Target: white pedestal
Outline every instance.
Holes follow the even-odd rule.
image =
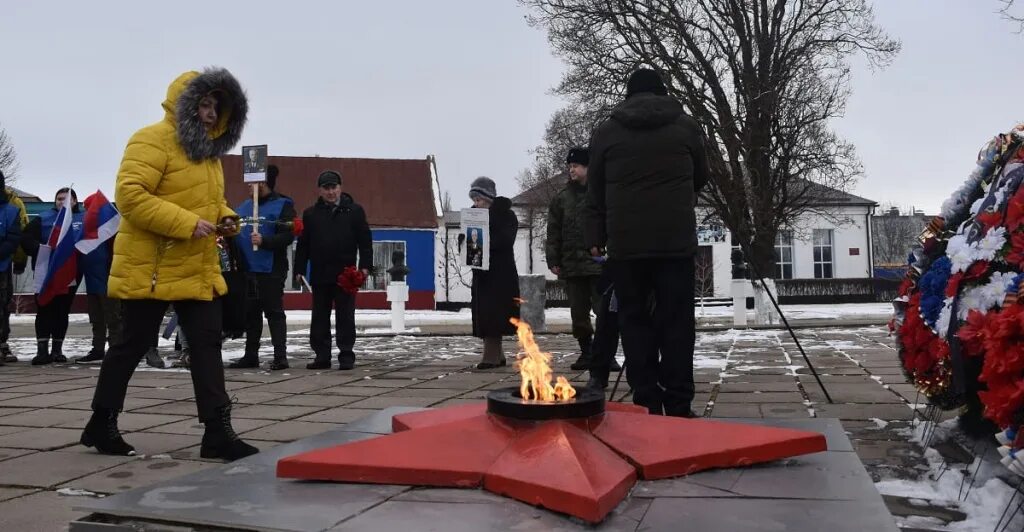
[[[734,314],[733,318],[734,326],[740,326],[745,327],[747,324],[747,318],[746,299],[753,291],[749,280],[743,279],[733,279],[731,282],[731,292],[733,303]]]
[[[387,288],[387,301],[391,302],[392,320],[392,332],[405,332],[404,312],[409,293],[408,285],[404,282],[391,282]]]

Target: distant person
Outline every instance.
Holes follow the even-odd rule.
[[[26,207],[14,188],[6,185],[6,180],[2,172],[0,172],[0,190],[4,191],[8,203],[18,209],[19,215],[19,227],[20,231],[19,244],[13,255],[11,270],[12,275],[8,275],[6,289],[0,302],[4,309],[9,309],[12,305],[14,294],[14,283],[13,276],[23,274],[27,265],[28,257],[21,243],[24,239],[26,228],[29,222]],[[10,333],[9,312],[7,317],[0,325],[0,362],[17,362],[18,358],[11,350],[8,343]]]
[[[228,289],[221,272],[216,235],[238,233],[237,218],[224,199],[224,177],[220,158],[234,147],[243,131],[248,109],[245,93],[235,78],[225,69],[210,68],[200,72],[186,72],[172,82],[163,105],[165,113],[162,121],[138,130],[128,142],[116,179],[115,200],[122,217],[114,248],[114,256],[107,293],[124,301],[124,338],[110,348],[103,360],[92,404],[93,413],[81,437],[81,443],[108,454],[133,455],[136,450],[121,437],[117,423],[134,369],[156,338],[168,307],[172,305],[188,338],[191,354],[190,369],[199,419],[205,427],[199,451],[200,457],[233,460],[254,454],[258,449],[242,441],[233,430],[231,419],[232,402],[226,391],[222,358],[222,299]]]
[[[576,147],[569,150],[566,160],[569,179],[564,187],[551,201],[548,208],[545,253],[549,269],[563,281],[569,301],[572,324],[572,332],[580,348],[580,355],[570,368],[574,370],[588,370],[592,359],[592,345],[594,330],[591,321],[591,312],[600,305],[601,297],[597,285],[603,268],[590,254],[584,242],[584,221],[583,212],[586,201],[588,177],[589,151],[583,147]]]
[[[489,244],[490,260],[488,270],[473,269],[471,286],[471,302],[473,335],[483,340],[483,356],[476,368],[482,370],[497,368],[507,364],[502,345],[503,336],[516,334],[516,327],[510,323],[510,318],[519,316],[518,299],[520,295],[518,274],[515,262],[514,245],[518,229],[518,220],[512,209],[511,201],[506,197],[497,196],[495,182],[487,177],[478,177],[472,183],[469,193],[474,208],[489,209],[489,234],[483,239]]]
[[[698,194],[709,178],[701,127],[685,113],[680,103],[670,96],[658,72],[643,68],[631,74],[626,85],[626,97],[594,131],[590,146],[589,185],[587,207],[586,244],[594,257],[601,256],[606,248],[617,298],[628,382],[634,393],[634,403],[647,407],[650,413],[694,418],[690,405],[694,397],[693,356],[695,336],[694,305],[694,257],[697,247],[695,206]]]
[[[338,172],[327,170],[319,175],[317,181],[319,196],[317,203],[303,212],[302,220],[303,230],[298,240],[295,264],[296,280],[300,285],[308,266],[310,272],[308,281],[312,289],[312,311],[310,333],[310,343],[315,355],[314,361],[308,364],[306,369],[329,369],[331,365],[331,342],[330,317],[332,306],[335,312],[335,338],[338,349],[339,370],[352,370],[355,364],[354,344],[356,339],[355,316],[355,296],[340,288],[338,278],[347,267],[357,266],[367,276],[373,267],[372,235],[365,212],[350,195],[342,191],[342,177]]]
[[[247,267],[245,276],[246,288],[245,309],[246,339],[244,356],[228,366],[232,368],[255,368],[259,366],[259,350],[263,329],[263,318],[265,314],[269,327],[275,356],[269,366],[270,370],[283,370],[289,367],[287,359],[287,331],[283,300],[284,285],[288,270],[288,251],[294,239],[293,231],[282,224],[291,223],[295,218],[295,210],[291,198],[278,194],[275,189],[279,169],[272,164],[268,168],[267,181],[259,183],[258,213],[263,222],[257,225],[246,225],[237,239],[237,248],[243,256]],[[250,218],[254,212],[252,199],[248,199],[235,210],[243,218]]]
[[[107,285],[112,262],[115,237],[107,240],[89,253],[78,255],[79,266],[83,273],[87,295],[88,315],[92,330],[92,347],[88,354],[75,360],[78,363],[101,361],[105,354],[108,343],[112,346],[121,341],[123,318],[120,300],[109,297]],[[87,211],[90,197],[85,200]]]
[[[71,307],[82,277],[81,265],[78,265],[76,280],[59,294],[55,296],[45,305],[40,305],[36,296],[37,311],[35,319],[35,328],[37,344],[37,354],[32,360],[32,365],[42,365],[68,362],[63,352],[62,347],[67,331]],[[80,209],[76,192],[68,188],[60,188],[55,195],[54,207],[42,213],[30,222],[25,231],[23,246],[28,254],[33,257],[33,267],[35,268],[40,246],[47,244],[61,208],[70,193],[72,209],[72,231],[80,231],[85,215]]]
[[[4,173],[0,170],[0,306],[0,351],[0,365],[4,365],[7,360],[8,355],[13,356],[7,344],[10,332],[10,303],[13,296],[14,285],[12,272],[14,256],[19,247],[22,237],[22,228],[19,208],[10,200],[10,196],[7,191]]]

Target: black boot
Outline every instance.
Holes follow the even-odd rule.
[[[215,418],[204,420],[205,430],[201,445],[200,454],[201,458],[218,458],[232,461],[258,453],[259,449],[244,442],[237,436],[232,427],[230,414],[231,410],[230,404],[216,410]]]
[[[37,340],[37,354],[31,361],[32,365],[45,365],[50,364],[54,361],[49,352],[49,340]]]
[[[330,369],[331,367],[331,360],[329,355],[326,357],[322,357],[317,355],[313,362],[307,364],[305,368],[311,370]]]
[[[600,390],[606,390],[608,386],[608,381],[607,374],[603,377],[595,375],[593,371],[591,371],[591,375],[587,382],[586,387],[593,389]]]
[[[53,339],[51,353],[52,360],[56,363],[66,363],[67,359],[65,355],[63,355],[62,350],[63,339]]]
[[[286,356],[275,356],[269,366],[270,371],[274,371],[287,369],[289,368],[289,364]]]
[[[355,365],[355,356],[354,352],[347,351],[339,353],[338,358],[339,365],[338,368],[340,370],[352,370]]]
[[[101,361],[104,357],[104,352],[102,348],[99,349],[93,348],[86,356],[75,359],[75,363],[86,363],[90,362]]]
[[[569,367],[573,370],[588,370],[590,367],[592,359],[592,344],[591,346],[592,339],[588,337],[578,339],[581,352],[580,357]]]
[[[184,348],[181,352],[180,358],[173,363],[172,367],[177,368],[190,368],[190,348]]]
[[[132,456],[136,454],[134,448],[124,441],[117,426],[118,411],[114,410],[107,410],[101,409],[94,411],[84,430],[80,439],[81,444],[88,447],[95,447],[98,452],[105,454],[124,456]]]
[[[0,344],[0,358],[2,358],[3,362],[18,362],[18,358],[12,352],[7,343],[2,343],[4,344]]]
[[[145,360],[147,365],[154,368],[160,369],[164,369],[166,365],[164,361],[157,351],[156,347],[152,347],[145,353]]]
[[[258,355],[246,353],[244,356],[229,363],[228,368],[233,369],[244,369],[259,368],[259,362]]]

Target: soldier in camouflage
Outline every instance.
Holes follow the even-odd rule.
[[[566,161],[568,168],[569,180],[564,189],[559,192],[550,203],[547,221],[546,256],[549,268],[564,282],[570,305],[572,322],[572,333],[579,343],[581,355],[571,366],[573,370],[588,370],[592,359],[592,341],[594,330],[591,321],[591,311],[598,308],[601,303],[601,295],[598,291],[598,282],[603,266],[591,256],[584,243],[584,229],[583,209],[586,201],[587,183],[587,167],[589,163],[589,152],[587,148],[578,147],[570,149]]]

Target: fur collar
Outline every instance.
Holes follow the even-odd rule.
[[[207,68],[203,72],[179,77],[169,94],[180,91],[174,101],[173,105],[177,138],[189,159],[196,162],[206,159],[217,158],[229,152],[239,141],[246,123],[248,107],[246,95],[238,82],[230,72],[222,68]],[[209,134],[197,115],[200,100],[206,95],[214,91],[221,91],[220,114],[216,128]]]

